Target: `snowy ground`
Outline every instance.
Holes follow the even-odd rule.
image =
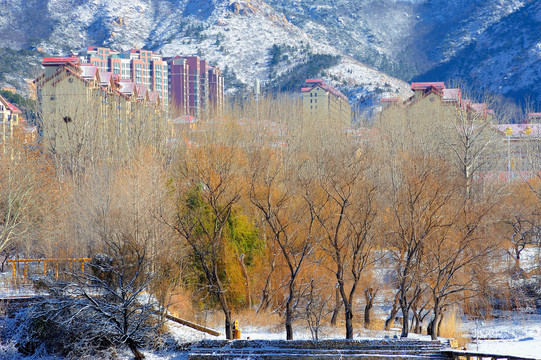
[[[476,321],[466,320],[463,324],[463,331],[472,338],[472,342],[467,345],[467,350],[493,354],[521,356],[541,359],[541,315],[533,314],[526,314],[508,313],[501,317],[485,321]],[[281,328],[245,325],[242,334],[242,339],[285,339],[285,331]],[[197,332],[185,327],[172,324],[170,328],[176,340],[180,342],[191,342],[204,339],[224,339],[224,336],[216,337]],[[169,352],[155,353],[146,352],[147,358],[154,360],[183,360],[187,358],[185,353],[173,353]],[[392,337],[400,333],[399,329],[394,329],[390,332],[380,331],[373,331],[368,334],[357,334],[355,339],[380,339],[386,336]],[[325,327],[321,331],[321,338],[344,338],[343,328]],[[309,328],[297,326],[297,330],[294,334],[295,339],[311,339]],[[428,336],[424,335],[410,334],[410,338],[429,340]]]
[[[490,353],[530,357],[541,359],[541,314],[523,314],[514,312],[503,314],[501,317],[485,321],[465,321],[463,324],[463,330],[469,333],[472,341],[468,346],[468,350]]]
[[[465,336],[471,339],[466,349],[484,353],[519,356],[541,359],[541,312],[535,313],[535,309],[530,309],[529,312],[499,312],[491,320],[472,320],[464,319],[462,323],[462,330]],[[250,316],[245,315],[239,319],[242,332],[242,339],[286,339],[284,326],[279,324],[280,318],[265,318],[255,325]],[[179,344],[190,343],[205,339],[224,339],[224,336],[216,337],[171,322],[167,322],[173,338]],[[29,285],[20,286],[17,290],[13,290],[11,276],[11,272],[0,273],[0,297],[25,296],[36,295]],[[365,330],[356,325],[355,339],[378,339],[400,335],[400,329],[393,329],[387,332],[380,330]],[[157,360],[187,360],[187,353],[180,351],[166,350],[168,351],[145,351],[146,359]],[[376,305],[374,309],[374,317],[382,319],[386,317],[389,312],[389,305],[392,301],[393,293],[381,292],[376,299]],[[527,273],[539,263],[539,251],[528,248],[524,252],[520,265]],[[320,339],[343,339],[345,334],[343,326],[333,327],[325,326],[320,329]],[[294,326],[295,332],[294,339],[312,339],[309,329],[303,321],[297,321]],[[222,332],[222,323],[207,313],[197,322]],[[119,359],[131,359],[132,355],[128,349],[117,354]],[[410,334],[410,338],[429,339],[426,335]],[[268,320],[269,324],[264,323]]]

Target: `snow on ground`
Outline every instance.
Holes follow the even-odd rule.
[[[531,314],[512,312],[507,312],[498,318],[482,321],[466,320],[463,324],[463,330],[469,334],[472,340],[467,346],[468,350],[497,354],[530,357],[541,359],[541,314]]]

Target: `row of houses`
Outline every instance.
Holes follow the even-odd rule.
[[[92,63],[83,64],[70,58],[57,58],[53,61],[49,57],[43,64],[46,71],[34,81],[37,93],[37,98],[42,124],[42,138],[45,149],[54,154],[82,157],[110,156],[114,153],[128,152],[133,145],[146,142],[151,143],[155,134],[164,132],[167,125],[165,121],[164,112],[159,92],[150,90],[145,86],[123,78],[119,75],[106,71]]]
[[[188,115],[198,118],[208,118],[211,112],[222,113],[224,102],[224,81],[220,67],[212,66],[207,61],[196,56],[185,56],[165,57],[149,50],[139,49],[132,49],[122,52],[103,47],[92,46],[66,57],[50,57],[44,58],[42,64],[46,69],[46,74],[51,75],[55,70],[55,66],[68,62],[75,66],[84,65],[92,65],[101,73],[110,73],[122,81],[130,81],[153,92],[158,92],[162,106],[169,108],[178,116]]]
[[[463,125],[478,128],[485,126],[488,131],[484,136],[494,144],[492,153],[488,153],[480,161],[486,166],[481,166],[479,175],[485,178],[489,177],[499,181],[509,181],[515,178],[531,177],[541,163],[541,159],[538,155],[541,149],[541,113],[528,113],[521,124],[499,123],[494,111],[488,107],[486,103],[476,103],[464,96],[460,89],[454,88],[446,88],[444,82],[415,82],[410,85],[414,95],[404,100],[397,98],[381,98],[382,111],[380,115],[392,117],[401,111],[406,114],[409,120],[425,118],[431,121],[435,119],[445,119],[455,123],[449,125],[456,126],[456,121],[462,121]],[[427,122],[426,126],[437,126]]]
[[[447,114],[454,113],[459,110],[466,114],[473,116],[480,116],[489,119],[494,119],[494,111],[488,108],[485,103],[476,103],[463,96],[461,90],[457,88],[446,88],[445,82],[412,82],[411,87],[413,95],[407,99],[403,100],[398,97],[392,98],[383,98],[380,100],[383,112],[387,111],[390,107],[399,107],[413,111],[420,109],[425,112],[432,111],[434,116],[438,116],[437,112],[441,112],[441,117]]]

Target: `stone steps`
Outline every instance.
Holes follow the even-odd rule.
[[[313,360],[317,359],[326,360],[338,359],[343,360],[382,360],[386,359],[401,360],[444,360],[448,358],[441,352],[445,347],[440,341],[397,340],[385,339],[383,340],[324,340],[320,342],[304,340],[297,341],[265,340],[208,341],[203,341],[191,346],[188,352],[188,360],[218,360],[241,359],[274,360]]]

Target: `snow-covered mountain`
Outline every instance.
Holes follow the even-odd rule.
[[[261,0],[118,0],[37,0],[31,1],[5,0],[8,11],[0,15],[0,28],[6,36],[0,37],[0,46],[18,49],[37,49],[46,54],[62,55],[90,45],[101,45],[121,50],[132,48],[146,48],[161,53],[165,56],[198,54],[224,69],[227,75],[226,84],[231,87],[251,86],[257,78],[266,86],[278,89],[301,87],[302,78],[319,76],[357,96],[366,96],[376,93],[389,96],[399,94],[407,96],[410,91],[406,83],[384,74],[359,62],[325,41],[315,40],[307,33],[288,21],[284,15]],[[17,14],[23,14],[27,24],[33,23],[35,28],[27,31],[16,19]],[[291,79],[298,79],[298,83],[291,83]],[[9,32],[10,27],[18,30]]]
[[[541,90],[535,84],[541,84],[541,77],[539,64],[541,41],[540,0],[315,0],[267,0],[271,5],[285,14],[288,20],[303,29],[318,41],[327,41],[356,59],[394,76],[407,80],[454,80],[461,78],[472,87],[486,89],[519,99],[528,96],[541,102]]]
[[[466,80],[471,86],[506,95],[521,101],[533,101],[538,103],[532,105],[540,109],[541,101],[541,1],[531,1],[520,8],[487,27],[473,40],[444,57],[442,62],[428,72],[416,77],[420,79],[437,78],[441,79],[458,78]]]
[[[225,69],[229,87],[250,86],[256,77],[277,90],[299,85],[301,77],[321,76],[351,95],[365,98],[375,93],[408,95],[407,84],[395,79],[446,80],[461,78],[474,87],[483,88],[515,98],[528,96],[541,102],[541,72],[539,63],[541,43],[541,13],[540,0],[239,0],[3,0],[0,15],[0,69],[0,83],[14,83],[23,77],[32,77],[30,66],[39,63],[39,56],[45,54],[62,54],[91,45],[103,45],[118,49],[145,47],[166,55],[183,54],[198,54]],[[14,63],[5,59],[25,60]]]

